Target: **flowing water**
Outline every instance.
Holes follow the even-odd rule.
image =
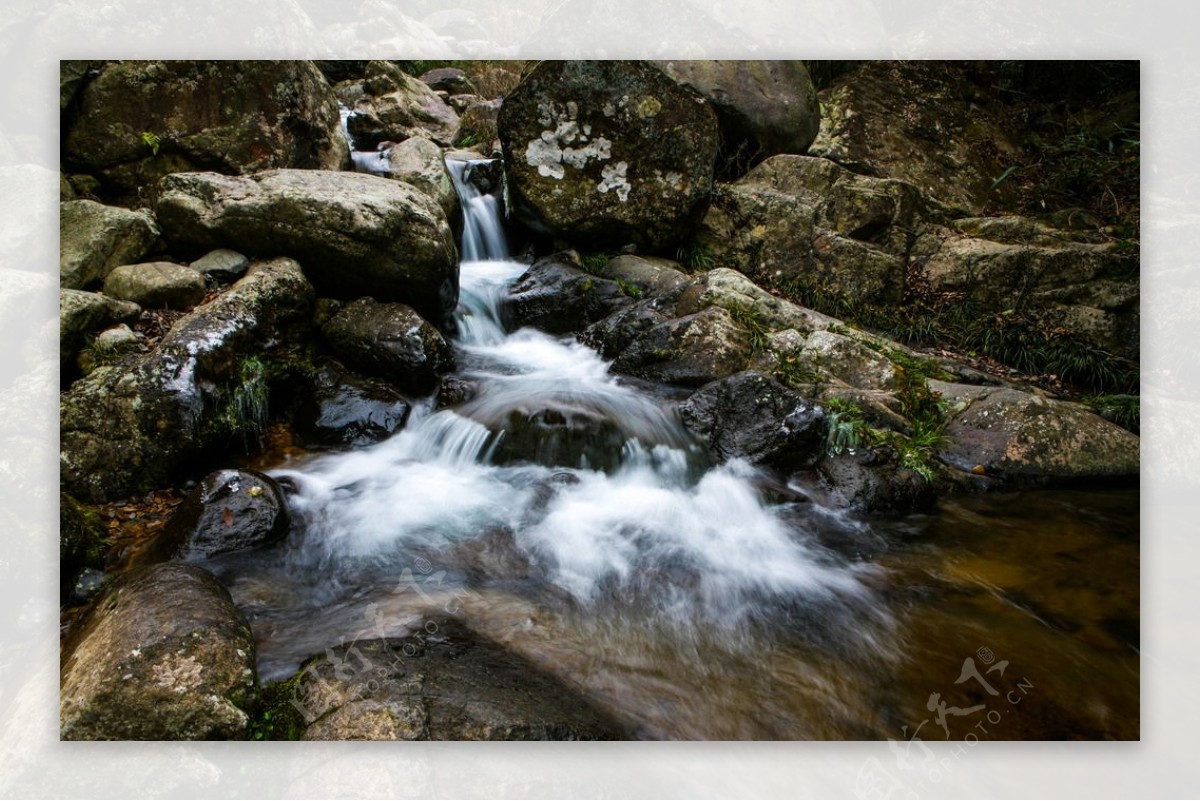
[[[217,558],[212,563],[255,629],[263,681],[287,677],[309,656],[351,641],[403,635],[450,613],[568,682],[647,738],[828,738],[961,739],[969,729],[979,738],[1135,738],[1138,733],[1138,536],[1136,491],[1031,493],[947,501],[936,514],[870,525],[803,501],[742,462],[713,465],[680,424],[671,391],[619,381],[595,353],[572,340],[529,329],[506,331],[501,310],[506,289],[526,268],[508,258],[497,199],[474,190],[469,162],[448,163],[465,207],[457,341],[460,379],[472,387],[468,400],[446,410],[419,403],[403,431],[371,448],[315,455],[271,472],[293,484],[294,531],[281,547]]]

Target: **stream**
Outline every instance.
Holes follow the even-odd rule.
[[[865,523],[789,494],[745,462],[714,465],[679,422],[676,391],[614,376],[595,352],[569,338],[504,327],[501,306],[507,289],[527,268],[509,257],[497,198],[477,192],[467,178],[476,163],[448,161],[464,210],[455,379],[473,387],[465,402],[438,410],[432,398],[416,403],[405,429],[383,442],[353,451],[312,453],[268,471],[292,486],[293,533],[279,547],[219,556],[206,563],[221,579],[254,628],[263,683],[288,677],[309,657],[339,644],[408,634],[449,613],[555,675],[625,722],[636,737],[655,739],[912,739],[1112,739],[1139,737],[1138,495],[1136,489],[1043,491],[945,499],[934,514]]]

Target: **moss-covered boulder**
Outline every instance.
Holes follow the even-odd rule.
[[[341,169],[348,161],[348,149],[341,131],[337,101],[321,72],[309,61],[118,61],[105,64],[98,75],[80,90],[76,110],[67,122],[63,160],[68,169],[98,176],[107,196],[145,199],[161,177],[172,172],[208,170],[229,174],[245,174],[275,168]]]
[[[825,159],[780,154],[764,161],[737,182],[719,187],[697,237],[697,246],[719,264],[738,270],[758,282],[796,293],[812,291],[874,303],[896,303],[903,295],[907,255],[930,208],[916,188],[902,181],[875,179],[854,174]]]
[[[531,70],[504,101],[497,120],[514,214],[533,229],[593,247],[633,244],[652,249],[668,249],[684,237],[703,211],[711,190],[718,139],[716,118],[709,102],[681,87],[648,63],[629,61],[545,61]]]
[[[458,293],[457,253],[451,228],[441,207],[424,193],[403,182],[359,173],[306,170],[276,170],[245,177],[233,177],[210,173],[185,173],[168,176],[163,182],[156,210],[168,240],[176,247],[201,252],[217,247],[231,247],[253,257],[290,256],[301,261],[309,278],[324,296],[348,299],[369,296],[381,301],[398,301],[410,305],[428,319],[439,323],[455,309]]]
[[[239,739],[247,737],[250,720],[244,709],[255,702],[257,687],[254,639],[246,622],[224,589],[211,574],[195,566],[165,564],[131,574],[104,592],[64,644],[60,688],[60,737],[65,740],[192,740]]]
[[[940,459],[955,468],[1018,481],[1057,480],[1137,476],[1139,469],[1139,437],[1076,404],[1054,400],[1010,388],[970,386],[931,380],[929,386],[945,403],[950,418],[944,430],[948,442],[937,452]]]
[[[409,392],[424,394],[434,389],[441,374],[454,368],[455,362],[452,349],[439,331],[407,305],[398,303],[381,303],[369,298],[362,298],[339,309],[321,326],[321,333],[337,357],[350,366],[366,374],[384,379]]]
[[[101,367],[78,381],[60,397],[60,476],[64,489],[80,499],[99,502],[168,485],[213,443],[255,435],[267,414],[269,385],[273,374],[285,372],[303,356],[309,340],[313,291],[297,263],[289,258],[256,263],[244,277],[224,293],[179,319],[151,352],[116,365]]]
[[[72,200],[60,204],[60,283],[63,288],[82,289],[101,280],[115,267],[135,262],[147,254],[158,240],[159,228],[153,217],[147,213],[109,206],[90,200]]]
[[[726,174],[739,175],[764,158],[781,153],[804,154],[817,134],[820,124],[820,109],[816,91],[803,61],[739,60],[678,60],[654,62],[672,79],[703,96],[714,106],[720,124],[721,154]]]
[[[995,183],[1008,167],[1022,163],[1022,155],[990,98],[967,80],[962,63],[931,61],[864,61],[835,79],[819,93],[824,114],[821,129],[809,152],[832,160],[862,174],[903,179],[944,203],[967,212],[1013,208],[1016,193],[1008,183]]]

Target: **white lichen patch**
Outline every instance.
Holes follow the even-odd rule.
[[[156,686],[165,689],[170,689],[178,693],[186,692],[199,686],[202,668],[193,655],[152,665],[153,679]]]
[[[614,189],[621,202],[626,202],[631,188],[627,178],[628,163],[622,161],[615,164],[605,166],[602,170],[602,179],[597,186],[597,192],[605,193]]]
[[[548,127],[536,138],[527,143],[525,156],[527,165],[536,168],[540,176],[560,180],[566,176],[566,166],[582,169],[592,160],[606,160],[611,158],[611,141],[600,135],[591,140],[592,125],[586,123],[581,127],[578,121],[578,106],[573,100],[562,106],[552,103],[539,103],[539,123]]]

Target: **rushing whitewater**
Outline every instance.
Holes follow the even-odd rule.
[[[300,466],[272,471],[294,489],[290,499],[296,527],[281,553],[224,557],[215,566],[256,626],[264,677],[282,677],[308,655],[351,638],[401,635],[452,594],[454,610],[474,626],[527,632],[516,648],[561,667],[571,661],[545,641],[567,641],[601,620],[658,648],[671,636],[692,639],[704,630],[725,630],[725,648],[747,635],[743,624],[803,614],[830,628],[853,608],[879,623],[861,579],[865,571],[820,546],[798,525],[795,505],[770,506],[762,501],[757,471],[740,461],[714,467],[683,427],[672,404],[617,381],[594,350],[532,329],[506,331],[503,310],[507,289],[526,269],[507,255],[498,198],[478,192],[469,178],[475,162],[448,163],[464,209],[460,304],[457,314],[458,379],[472,386],[466,402],[438,411],[432,398],[416,403],[406,429],[371,448],[318,456]],[[530,421],[554,420],[531,440]]]

